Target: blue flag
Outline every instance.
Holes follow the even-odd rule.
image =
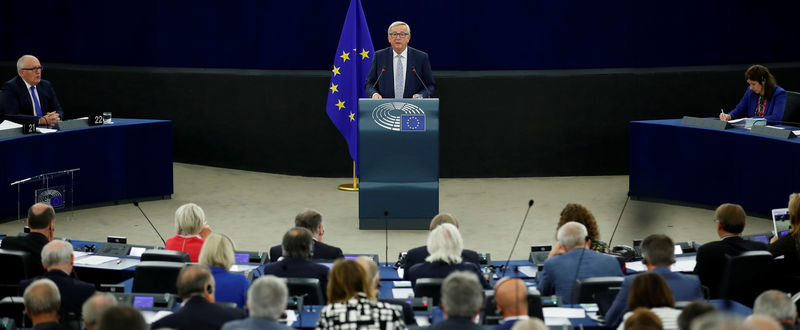
[[[374,52],[366,20],[363,11],[360,0],[351,0],[342,30],[336,54],[334,58],[331,79],[329,84],[326,111],[329,117],[345,139],[352,159],[357,163],[358,157],[358,99],[366,97],[365,84]]]

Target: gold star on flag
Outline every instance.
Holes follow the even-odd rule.
[[[329,89],[331,90],[332,94],[335,94],[333,93],[338,92],[338,85],[331,83],[331,87]]]
[[[334,64],[334,67],[332,71],[334,75],[334,77],[341,74],[340,71],[341,67],[336,67]]]
[[[354,121],[355,120],[354,118],[355,114],[352,112],[350,112],[349,119],[350,117],[350,121]]]
[[[345,108],[345,102],[341,100],[338,100],[338,103],[334,106],[336,106],[340,109],[337,110],[340,110],[344,108]]]
[[[344,52],[343,50],[342,54],[343,53],[340,57],[342,58],[345,63],[347,61],[345,60],[350,60],[349,55],[351,53]]]
[[[362,56],[362,60],[366,58],[369,58],[369,51],[366,50],[362,48],[362,52],[360,53],[358,53]]]

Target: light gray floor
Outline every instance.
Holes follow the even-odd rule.
[[[352,178],[318,178],[280,175],[174,163],[174,182],[175,192],[170,200],[142,202],[141,206],[165,238],[174,234],[173,215],[177,207],[188,202],[198,203],[205,211],[207,220],[215,232],[225,233],[234,239],[238,250],[263,251],[280,242],[283,233],[292,226],[295,214],[306,207],[315,208],[323,214],[325,229],[324,242],[341,247],[345,253],[377,253],[384,261],[385,231],[358,230],[358,193],[340,191],[336,188],[339,184],[351,182]],[[466,248],[491,253],[493,260],[507,259],[530,198],[535,200],[512,259],[527,259],[530,245],[553,244],[560,211],[567,202],[576,202],[586,205],[594,214],[600,225],[601,239],[608,242],[626,199],[628,176],[594,176],[586,177],[495,178],[491,179],[441,179],[440,184],[440,211],[452,213],[459,218]],[[665,233],[677,241],[695,240],[701,243],[717,239],[714,221],[713,210],[649,202],[629,200],[612,243],[631,245],[631,240],[655,233]],[[107,235],[125,235],[132,244],[161,244],[159,238],[132,203],[57,213],[56,236],[85,240],[104,241]],[[388,232],[389,260],[394,262],[399,252],[425,244],[428,231],[393,231]],[[771,231],[771,220],[749,216],[745,234]],[[21,231],[25,221],[11,221],[0,225],[0,233],[15,234]]]

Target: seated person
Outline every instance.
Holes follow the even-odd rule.
[[[117,300],[112,294],[105,292],[97,292],[85,302],[82,307],[82,324],[84,329],[89,330],[95,330],[99,329],[99,321],[102,316],[108,309],[117,305]]]
[[[789,203],[788,205],[791,228],[787,235],[780,238],[776,235],[771,240],[768,249],[774,257],[783,256],[785,264],[789,266],[789,271],[794,275],[800,275],[800,193],[794,193],[789,196]]]
[[[374,288],[365,269],[356,260],[339,259],[334,264],[330,272],[330,282],[327,289],[327,294],[330,302],[321,310],[316,329],[394,329],[401,330],[406,328],[401,307],[396,305],[377,301],[377,293]]]
[[[633,311],[631,316],[626,319],[624,326],[624,330],[660,330],[664,329],[661,321],[659,317],[649,309],[645,307],[640,307]]]
[[[215,300],[219,302],[228,302],[235,303],[238,308],[243,308],[246,302],[246,294],[250,284],[244,275],[231,273],[229,271],[234,262],[234,249],[232,241],[226,236],[218,234],[210,234],[206,239],[199,255],[199,262],[201,265],[208,266],[215,280],[217,289],[215,296]]]
[[[681,330],[690,330],[692,322],[697,318],[709,313],[716,313],[716,307],[713,305],[703,300],[695,300],[682,308],[681,312],[678,318],[678,328]]]
[[[362,256],[355,259],[366,271],[373,289],[378,292],[380,285],[379,267],[372,259],[364,256]],[[416,325],[415,316],[411,304],[404,302],[398,302],[398,300],[391,298],[378,298],[379,301],[389,304],[394,304],[400,306],[402,309],[404,318],[404,322],[407,326]]]
[[[565,253],[548,258],[545,262],[542,271],[537,274],[537,287],[542,295],[558,295],[564,303],[571,303],[572,288],[577,279],[605,276],[622,276],[620,265],[615,257],[589,249],[590,243],[587,239],[588,235],[587,229],[583,224],[576,222],[567,222],[558,230],[557,237],[559,242]]]
[[[572,221],[583,224],[587,229],[589,238],[591,242],[590,249],[603,253],[608,253],[608,248],[607,243],[600,241],[600,235],[597,222],[591,211],[581,204],[575,203],[568,203],[561,211],[559,222],[556,230],[557,230],[566,223]],[[556,247],[551,250],[557,252],[561,250],[556,242]]]
[[[4,249],[29,252],[30,256],[30,261],[31,277],[37,276],[44,273],[44,269],[42,266],[41,253],[44,246],[53,239],[54,231],[55,211],[50,205],[43,203],[38,203],[31,206],[28,211],[28,215],[26,224],[30,229],[30,233],[22,233],[17,236],[9,236],[4,238],[0,244],[0,248]]]
[[[407,272],[407,277],[412,283],[412,288],[416,283],[417,279],[424,278],[443,278],[455,271],[468,271],[474,273],[481,281],[482,286],[486,289],[491,289],[487,281],[484,277],[479,266],[463,261],[462,257],[463,243],[460,233],[454,225],[447,223],[440,225],[430,232],[427,241],[427,249],[430,253],[423,263],[412,266]]]
[[[510,330],[519,321],[529,319],[528,312],[528,290],[526,284],[520,278],[515,278],[503,277],[495,286],[495,297],[497,308],[501,313],[503,318],[498,326],[493,330]]]
[[[18,75],[3,84],[0,99],[0,123],[4,119],[21,124],[34,122],[46,126],[54,126],[61,120],[64,114],[50,82],[42,79],[42,66],[36,57],[29,55],[24,55],[18,59],[17,64]]]
[[[98,330],[148,330],[149,328],[141,312],[132,306],[128,305],[111,306],[101,317],[98,323]]]
[[[176,210],[175,215],[175,225],[177,234],[167,239],[165,248],[169,250],[187,252],[192,262],[198,262],[199,254],[206,237],[211,233],[210,227],[206,224],[204,211],[200,207],[193,203],[189,203],[183,205]]]
[[[344,257],[341,248],[328,245],[322,242],[324,231],[321,214],[315,210],[307,208],[295,216],[295,227],[307,228],[311,232],[314,239],[311,260],[333,260]],[[277,261],[283,254],[281,244],[271,247],[269,253],[271,262]]]
[[[427,246],[420,246],[407,251],[403,266],[404,271],[403,278],[407,280],[407,271],[414,265],[424,262],[426,258],[430,255],[427,249]],[[454,215],[447,213],[440,213],[433,218],[430,223],[429,230],[432,231],[442,223],[449,223],[453,225],[457,228],[459,227],[459,221]],[[462,259],[467,262],[473,263],[480,266],[480,261],[481,259],[477,252],[467,249],[462,249]]]
[[[231,321],[222,326],[222,330],[290,330],[291,328],[278,322],[286,308],[288,296],[288,289],[286,284],[283,280],[271,275],[268,275],[257,278],[250,287],[247,294],[247,307],[250,316],[246,319]]]
[[[31,320],[33,324],[33,330],[56,329],[69,329],[59,324],[59,312],[61,297],[58,288],[51,280],[45,278],[34,281],[24,290],[23,297],[25,309],[25,313]]]
[[[678,318],[681,311],[674,308],[675,304],[672,292],[664,279],[658,273],[652,272],[646,272],[635,277],[632,282],[628,299],[627,313],[623,317],[623,323],[617,328],[620,330],[627,328],[627,319],[633,316],[634,312],[639,308],[647,308],[656,315],[657,315],[663,325],[663,329],[678,329]]]
[[[272,275],[283,278],[315,278],[319,280],[320,287],[324,297],[326,290],[329,270],[328,267],[310,261],[310,257],[313,245],[312,233],[307,228],[296,227],[289,230],[283,237],[282,249],[283,259],[277,262],[267,264],[264,269],[264,275]]]
[[[779,322],[783,329],[797,329],[797,308],[790,295],[784,292],[777,290],[767,290],[759,295],[754,302],[753,311],[753,315],[763,315],[768,316]]]
[[[752,118],[764,118],[769,122],[779,122],[783,120],[786,100],[786,94],[785,90],[777,85],[775,78],[766,67],[759,65],[753,65],[746,70],[745,75],[746,81],[749,85],[743,97],[735,108],[728,115],[723,112],[719,115],[720,120],[725,121],[747,117]]]
[[[468,330],[472,329],[477,330],[485,329],[482,326],[475,324],[474,319],[479,313],[483,304],[483,293],[480,282],[480,278],[475,276],[472,272],[456,271],[447,276],[442,284],[441,295],[441,308],[444,319],[445,320],[435,323],[426,329],[432,330],[447,330],[451,329]]]

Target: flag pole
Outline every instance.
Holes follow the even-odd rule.
[[[359,191],[356,174],[356,165],[354,160],[353,165],[353,183],[351,184],[342,184],[338,186],[339,191],[340,190],[347,191]]]

